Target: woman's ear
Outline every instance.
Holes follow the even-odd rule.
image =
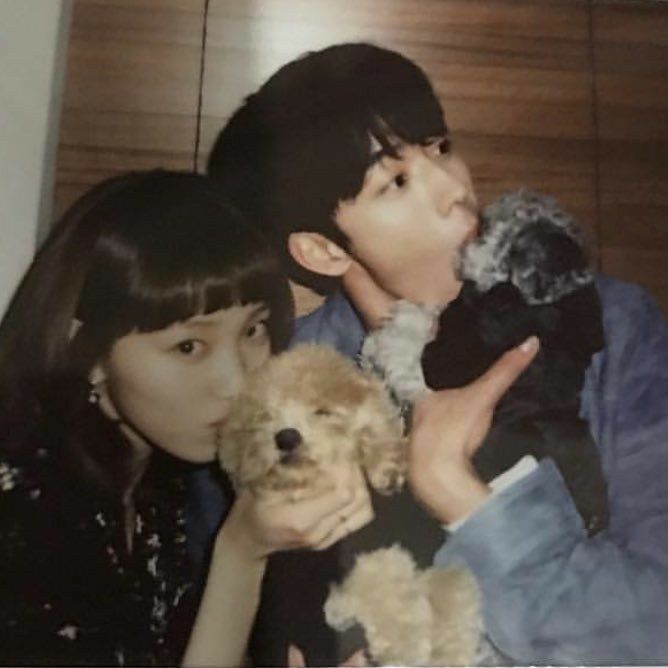
[[[88,381],[90,385],[89,396],[89,402],[97,405],[103,414],[113,421],[117,422],[122,421],[109,394],[107,384],[107,374],[102,364],[98,363],[93,368],[89,374]]]
[[[288,239],[288,249],[293,259],[300,265],[308,270],[318,274],[330,276],[343,276],[348,270],[352,261],[351,256],[337,244],[318,233],[304,232],[293,232]]]
[[[96,387],[105,382],[107,377],[106,372],[101,364],[98,363],[93,367],[88,376],[88,380],[91,386]]]

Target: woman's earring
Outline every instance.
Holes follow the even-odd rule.
[[[99,404],[101,397],[99,392],[93,384],[90,388],[88,396],[88,402],[94,405]]]

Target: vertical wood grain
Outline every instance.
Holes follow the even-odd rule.
[[[198,106],[203,0],[76,0],[74,5],[60,137],[56,171],[55,210],[59,213],[93,183],[121,171],[158,167],[191,170],[194,164],[195,136]]]
[[[593,14],[595,61],[600,143],[601,247],[602,268],[605,273],[641,283],[650,289],[668,313],[668,5],[660,3],[600,2],[595,5]]]

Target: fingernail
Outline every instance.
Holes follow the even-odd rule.
[[[535,336],[531,336],[520,345],[520,349],[523,353],[528,354],[533,353],[538,348],[539,342],[538,338]]]

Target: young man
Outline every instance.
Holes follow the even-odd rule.
[[[650,299],[637,287],[602,278],[597,282],[604,309],[606,348],[596,357],[587,374],[581,409],[599,446],[609,486],[611,517],[609,530],[589,539],[554,463],[547,459],[497,494],[479,480],[469,461],[487,431],[496,400],[530,360],[535,349],[510,351],[478,382],[460,390],[435,393],[417,407],[411,446],[411,483],[417,496],[443,523],[458,523],[437,557],[437,564],[464,563],[472,570],[482,590],[487,633],[500,650],[520,663],[585,664],[644,664],[668,661],[668,489],[668,325]],[[372,327],[394,298],[406,298],[425,303],[446,304],[456,296],[460,286],[453,269],[453,255],[476,231],[476,200],[468,169],[450,146],[441,108],[424,73],[414,63],[391,51],[364,44],[346,44],[311,53],[283,67],[235,113],[221,133],[209,159],[209,172],[227,196],[253,218],[282,254],[294,280],[331,295],[320,309],[300,321],[294,339],[327,342],[349,355],[357,354],[365,329],[357,313]]]

